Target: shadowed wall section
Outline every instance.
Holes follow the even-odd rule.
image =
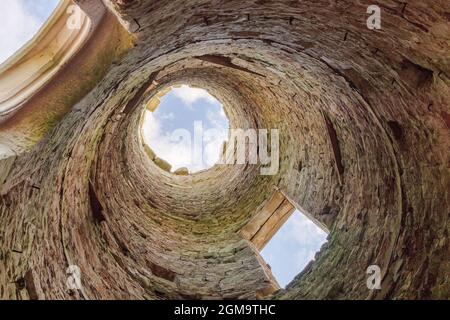
[[[311,299],[336,298],[449,298],[449,171],[450,81],[448,1],[409,1],[406,6],[398,1],[377,1],[382,10],[382,30],[368,30],[366,25],[368,1],[125,1],[107,1],[111,12],[136,39],[136,45],[118,62],[112,65],[104,77],[27,153],[0,162],[0,298],[40,298],[118,298],[125,299],[244,298]],[[146,156],[139,127],[146,104],[157,92],[181,83],[204,88],[222,102],[232,128],[278,128],[280,132],[280,169],[276,175],[260,176],[259,165],[217,165],[206,171],[187,176],[177,176],[164,171]],[[281,192],[293,204],[331,234],[314,261],[282,291],[256,249],[241,233],[277,192]],[[369,290],[366,285],[368,265],[379,265],[382,272],[381,290]],[[66,268],[76,264],[81,270],[82,290],[68,290]],[[36,117],[52,106],[43,106],[34,112]]]

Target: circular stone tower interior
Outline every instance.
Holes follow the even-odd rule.
[[[403,299],[450,298],[449,202],[450,178],[450,3],[445,0],[378,1],[328,0],[321,1],[255,0],[225,1],[75,0],[84,20],[82,31],[60,35],[75,47],[60,46],[67,57],[49,76],[39,69],[30,84],[24,88],[17,60],[0,76],[0,89],[7,79],[19,88],[9,100],[0,101],[0,222],[0,299],[257,299]],[[222,102],[232,129],[279,129],[279,166],[274,174],[261,174],[262,164],[219,165],[192,175],[180,176],[161,169],[145,149],[140,128],[147,103],[163,90],[181,83],[205,89]],[[280,194],[329,233],[328,240],[310,264],[284,289],[280,289],[247,230],[261,227],[257,220]],[[367,287],[367,267],[380,266],[381,285],[376,291]],[[368,29],[369,5],[377,5],[381,12],[381,29]],[[82,276],[80,289],[67,288],[67,273],[74,265]],[[56,22],[47,29],[52,35],[68,26]]]

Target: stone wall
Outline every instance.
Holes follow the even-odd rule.
[[[29,152],[17,157],[0,192],[0,298],[122,298],[222,298],[333,299],[449,298],[449,180],[450,78],[448,1],[375,1],[382,9],[382,30],[369,30],[366,25],[368,1],[108,1],[108,6],[136,39],[136,44],[120,62],[112,66],[106,76]],[[160,169],[145,153],[139,127],[146,104],[157,92],[180,82],[205,88],[223,103],[232,128],[278,128],[280,132],[280,170],[275,176],[260,176],[258,165],[218,166],[190,176],[177,176]],[[331,233],[315,260],[284,289],[276,292],[271,272],[252,245],[238,233],[263,207],[277,189]],[[81,268],[83,291],[66,290],[67,266],[76,265]],[[382,269],[382,290],[368,290],[366,268],[375,263]]]

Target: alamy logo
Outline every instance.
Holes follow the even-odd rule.
[[[367,13],[371,15],[367,18],[367,28],[371,30],[377,29],[381,29],[381,10],[379,6],[375,5],[370,5],[367,9]]]
[[[368,289],[373,290],[380,290],[381,288],[381,270],[379,266],[377,265],[371,265],[367,268],[366,273],[370,275],[368,276],[366,284]]]
[[[226,165],[260,164],[260,175],[274,175],[278,173],[279,167],[279,129],[229,129],[228,134],[228,140],[225,144],[218,161],[217,164]],[[194,121],[193,138],[189,130],[182,128],[174,130],[170,135],[170,140],[187,146],[189,163],[185,163],[196,167],[203,163],[205,151],[205,141],[212,137],[217,137],[217,140],[226,140],[227,132],[216,129],[210,129],[204,130],[202,121]]]
[[[270,148],[268,148],[268,143],[269,131],[266,129],[245,129],[231,129],[228,143],[223,157],[219,163],[228,164],[258,164],[258,161],[262,166],[259,173],[262,175],[274,175],[278,172],[279,166],[279,129],[274,129],[270,130]]]
[[[66,13],[70,15],[66,22],[66,25],[68,29],[73,30],[77,30],[81,29],[82,25],[83,17],[83,13],[80,7],[76,5],[69,5],[67,8]]]
[[[81,272],[80,268],[76,265],[70,265],[66,270],[66,274],[68,274],[68,276],[66,282],[67,288],[70,290],[81,290]]]

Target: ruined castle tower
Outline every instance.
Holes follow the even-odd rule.
[[[450,4],[448,0],[339,0],[237,0],[74,0],[78,7],[64,0],[34,40],[0,67],[0,299],[159,299],[214,298],[337,299],[450,298],[449,209],[450,172]],[[180,82],[206,89],[223,103],[232,128],[278,128],[280,133],[280,165],[276,175],[260,175],[260,165],[219,165],[193,175],[177,176],[158,167],[144,148],[139,126],[148,101],[161,91]],[[328,240],[314,259],[285,289],[280,289],[258,250],[277,230],[293,207],[301,208],[310,219],[329,233]],[[376,290],[367,288],[367,268],[372,265],[380,266],[381,286]],[[68,270],[75,265],[81,274],[82,287],[73,290],[67,286]],[[380,7],[381,25],[370,28],[368,6]]]

